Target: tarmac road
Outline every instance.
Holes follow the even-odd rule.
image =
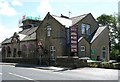
[[[93,68],[81,68],[70,70],[61,71],[57,70],[59,71],[55,70],[56,71],[52,70],[46,70],[33,68],[27,67],[16,67],[12,65],[1,65],[0,68],[1,66],[2,70],[0,70],[0,76],[2,76],[1,80],[23,80],[32,81],[36,82],[36,80],[92,80],[90,81],[95,80],[102,80],[106,82],[107,79],[108,81],[109,82],[115,80],[116,80],[116,82],[118,82],[117,79],[118,81],[118,70],[109,69]]]

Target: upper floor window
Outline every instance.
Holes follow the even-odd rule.
[[[51,30],[52,30],[50,26],[51,25],[47,26],[47,35],[48,37],[51,36]]]
[[[90,35],[90,26],[91,25],[82,23],[81,28],[82,34],[85,34]]]
[[[86,34],[89,35],[90,35],[90,25],[86,25]]]
[[[85,34],[85,29],[86,25],[84,24],[82,24],[81,27],[82,34]]]

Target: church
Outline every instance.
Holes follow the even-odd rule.
[[[28,18],[29,17],[25,17],[22,19],[22,23],[23,25],[19,27],[23,30],[19,32],[15,32],[11,37],[5,39],[2,43],[2,61],[9,62],[28,63],[32,64],[47,65],[59,65],[63,63],[66,65],[70,64],[70,62],[73,63],[77,60],[82,57],[88,57],[92,59],[93,60],[97,60],[98,57],[101,61],[109,61],[109,30],[107,26],[101,27],[99,25],[91,13],[85,14],[78,16],[72,17],[70,18],[61,14],[61,16],[52,15],[49,11],[46,16],[45,16],[43,20]]]

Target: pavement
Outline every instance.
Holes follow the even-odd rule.
[[[57,67],[51,66],[46,66],[40,65],[42,66],[38,65],[28,64],[16,63],[0,63],[0,65],[12,65],[16,67],[27,67],[39,69],[48,70],[58,71],[62,71],[70,69],[70,68]]]

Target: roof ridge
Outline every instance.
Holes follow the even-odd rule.
[[[53,16],[63,18],[60,16],[54,15],[50,15]]]
[[[79,17],[90,14],[89,12],[88,14],[78,15],[80,16],[71,17],[70,19],[74,18]]]

